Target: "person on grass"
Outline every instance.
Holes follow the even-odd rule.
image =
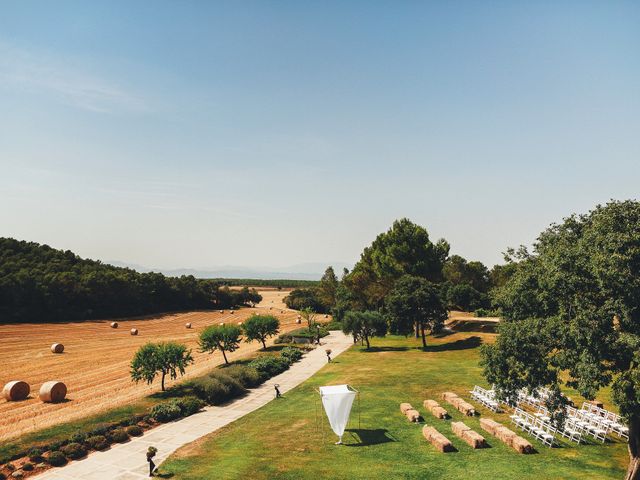
[[[153,457],[155,457],[157,450],[154,446],[150,446],[147,451],[146,454],[147,460],[149,464],[149,475],[150,477],[154,476],[155,470],[156,470],[156,466],[154,462],[153,461]]]

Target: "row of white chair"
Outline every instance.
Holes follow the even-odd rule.
[[[575,423],[574,419],[570,418],[566,418],[563,429],[556,429],[557,433],[571,441],[573,441],[580,445],[583,433],[587,433],[583,428]],[[539,406],[537,412],[533,415],[538,418],[543,422],[551,424],[551,419],[547,409],[543,406]]]
[[[607,427],[608,432],[613,432],[621,438],[629,439],[629,429],[623,422],[621,417],[617,414],[587,402],[584,402],[580,411],[586,412],[583,416],[596,419],[602,419],[600,423]]]
[[[541,419],[525,411],[518,407],[516,407],[514,414],[510,416],[513,423],[519,428],[532,435],[546,445],[552,447],[556,444],[556,440],[555,436],[558,431],[549,423],[545,422]]]
[[[491,410],[495,412],[501,412],[500,408],[499,403],[496,398],[494,390],[487,390],[481,387],[476,385],[473,390],[469,392],[472,398],[479,402]]]

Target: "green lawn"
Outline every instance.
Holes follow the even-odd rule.
[[[199,480],[224,478],[281,479],[323,478],[340,479],[366,478],[443,479],[481,478],[494,480],[533,478],[538,479],[618,479],[624,476],[627,459],[626,444],[619,442],[575,446],[564,443],[561,448],[550,449],[530,438],[539,453],[532,455],[520,455],[489,435],[485,435],[491,448],[474,451],[451,433],[451,420],[437,420],[425,412],[421,402],[427,398],[440,399],[440,392],[451,390],[469,399],[468,390],[476,384],[484,385],[478,363],[480,342],[492,340],[493,336],[485,333],[464,332],[437,339],[430,338],[430,347],[424,352],[415,339],[400,337],[374,340],[374,351],[366,352],[360,347],[354,347],[293,391],[202,440],[180,449],[160,467],[165,477]],[[334,446],[335,436],[330,430],[314,389],[320,385],[347,383],[361,390],[361,424],[358,430],[357,405],[352,412],[352,420],[343,446]],[[421,433],[422,425],[410,424],[399,411],[399,402],[409,401],[423,413],[428,424],[433,425],[453,442],[458,451],[446,454],[439,453],[424,440]],[[479,417],[465,418],[441,401],[455,420],[463,420],[472,428],[484,434],[479,425]],[[479,407],[480,415],[494,418],[506,424],[509,420],[506,414],[498,415]],[[315,422],[316,407],[322,415],[322,427]]]

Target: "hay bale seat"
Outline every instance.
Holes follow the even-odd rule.
[[[442,398],[453,406],[462,413],[467,416],[475,416],[475,408],[470,404],[452,392],[445,392],[442,394]]]
[[[8,401],[18,401],[26,399],[29,395],[30,391],[30,388],[29,384],[23,381],[18,380],[8,382],[4,387],[2,392],[2,396]]]
[[[39,398],[44,402],[49,402],[54,403],[59,402],[65,399],[67,391],[67,387],[63,382],[55,381],[44,382],[41,387],[39,393]]]
[[[480,425],[482,429],[486,431],[492,435],[495,435],[495,432],[497,428],[501,426],[501,424],[490,418],[481,418],[480,421]]]
[[[452,422],[451,426],[454,433],[457,436],[470,446],[475,449],[480,448],[484,448],[488,446],[485,439],[480,435],[462,422]]]
[[[482,428],[496,436],[501,441],[515,450],[519,453],[526,454],[534,453],[534,449],[530,442],[519,436],[517,434],[506,427],[491,419],[486,419],[482,418],[480,422]]]
[[[192,328],[192,324],[190,323],[186,323],[185,326],[187,329],[191,329]]]
[[[401,403],[400,406],[400,410],[403,415],[406,414],[407,411],[414,408],[412,406],[410,403]]]
[[[134,336],[138,335],[138,329],[134,328],[133,328],[130,330],[130,334]]]
[[[434,400],[429,399],[423,402],[424,407],[435,417],[441,419],[446,419],[448,416],[448,412],[442,407]]]
[[[443,453],[447,452],[451,452],[456,451],[452,444],[444,435],[439,432],[433,427],[425,425],[422,430],[424,438],[428,441],[438,450]]]
[[[110,325],[110,327],[116,329],[114,328],[118,328],[118,322],[111,322]]]
[[[55,343],[51,345],[51,352],[56,354],[60,354],[64,352],[64,345],[60,343]]]
[[[409,421],[415,423],[419,421],[420,417],[420,413],[416,410],[412,408],[413,409],[406,410],[405,415]]]

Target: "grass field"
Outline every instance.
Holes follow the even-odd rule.
[[[219,478],[284,479],[318,478],[345,479],[395,478],[408,479],[460,479],[474,478],[507,479],[618,479],[623,477],[628,459],[626,444],[616,441],[605,444],[590,443],[577,446],[565,443],[559,448],[550,449],[524,434],[533,443],[538,453],[531,455],[520,455],[489,435],[485,434],[491,448],[475,451],[452,434],[449,421],[437,420],[424,411],[422,400],[429,398],[439,399],[440,392],[452,390],[469,400],[468,390],[475,384],[484,385],[478,363],[480,343],[494,340],[493,334],[465,331],[437,339],[429,338],[430,346],[424,352],[415,339],[400,337],[374,340],[372,352],[366,352],[360,347],[353,347],[309,380],[280,399],[203,439],[180,449],[162,465],[161,472],[168,478],[198,480]],[[330,430],[314,389],[321,385],[347,383],[361,390],[361,418],[358,426],[358,408],[354,406],[351,423],[344,438],[345,446],[332,445],[336,438]],[[399,411],[399,402],[409,401],[424,415],[426,423],[433,425],[453,442],[458,451],[446,454],[439,453],[424,440],[421,433],[422,425],[410,424]],[[472,428],[484,434],[479,425],[479,417],[467,418],[448,407],[453,420],[463,420]],[[508,414],[497,415],[477,405],[481,415],[509,424]],[[316,421],[316,410],[321,413],[321,428]],[[607,392],[603,392],[602,399],[610,405]]]
[[[160,388],[158,383],[150,386],[132,383],[129,376],[129,363],[135,351],[145,342],[174,340],[187,344],[193,351],[195,364],[187,368],[187,378],[199,375],[223,361],[220,352],[212,355],[197,352],[197,336],[204,327],[222,322],[236,323],[255,313],[272,313],[281,320],[281,331],[287,331],[296,328],[295,320],[299,312],[287,309],[282,300],[289,292],[285,290],[265,289],[260,291],[264,300],[255,308],[243,308],[232,314],[227,310],[223,315],[217,311],[192,312],[161,315],[138,319],[118,320],[120,328],[110,329],[108,320],[62,323],[0,325],[1,346],[0,351],[0,387],[11,380],[24,380],[32,386],[30,399],[19,402],[0,401],[0,444],[17,437],[23,438],[30,433],[121,407],[125,408]],[[45,404],[37,398],[40,385],[47,380],[57,380],[65,382],[68,388],[67,401],[59,404]],[[240,349],[229,356],[230,360],[245,357],[261,347],[256,341],[250,344],[243,343]],[[50,350],[51,343],[62,342],[66,348],[63,354],[53,354]],[[131,336],[129,331],[133,326],[139,330],[139,336]],[[192,329],[185,329],[185,322],[192,322]]]

